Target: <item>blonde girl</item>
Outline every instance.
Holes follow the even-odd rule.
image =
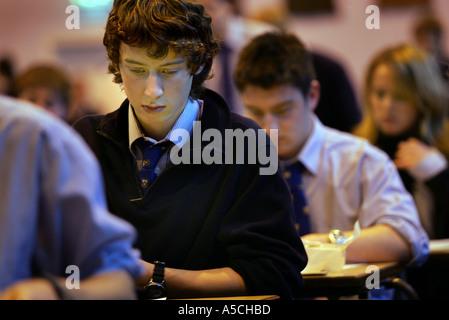
[[[439,70],[436,62],[431,56],[412,45],[405,44],[384,50],[375,56],[370,63],[367,71],[363,98],[365,107],[363,122],[353,131],[357,135],[367,138],[370,142],[384,150],[392,159],[398,168],[406,188],[413,194],[423,225],[431,238],[449,238],[449,171],[448,167],[449,151],[449,128],[447,114],[449,106],[448,89]]]

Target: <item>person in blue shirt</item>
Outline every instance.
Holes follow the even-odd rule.
[[[136,299],[135,281],[143,272],[138,253],[132,246],[136,235],[131,225],[108,212],[104,192],[101,170],[93,154],[78,134],[61,120],[33,105],[6,97],[0,97],[0,152],[2,159],[0,166],[0,298],[9,300],[83,299]],[[68,280],[72,286],[66,286]]]

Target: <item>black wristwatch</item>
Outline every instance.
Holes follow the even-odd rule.
[[[145,298],[149,300],[163,300],[167,298],[166,292],[164,284],[165,284],[164,276],[165,270],[165,263],[163,262],[155,261],[154,264],[155,265],[152,278],[149,282],[144,288],[145,294]]]

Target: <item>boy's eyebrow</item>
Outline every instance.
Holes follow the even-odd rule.
[[[140,62],[130,59],[125,59],[122,61],[132,64],[141,65],[143,66],[144,64]]]
[[[270,111],[274,111],[278,109],[282,109],[283,107],[287,107],[295,102],[292,100],[287,100],[285,101],[270,107],[269,109]],[[246,105],[245,107],[253,111],[260,111],[260,109],[258,107],[250,105]]]
[[[175,65],[178,65],[184,63],[184,60],[180,59],[176,60],[173,61],[169,62],[168,62],[160,66],[163,67]],[[132,59],[127,59],[126,57],[123,61],[128,63],[133,64],[144,66],[147,65],[143,63]]]
[[[288,100],[281,102],[275,105],[270,107],[270,111],[272,112],[276,112],[285,108],[287,108],[293,104],[295,102],[292,100]]]
[[[278,104],[271,107],[272,110],[279,109],[290,106],[290,105],[294,103],[294,101],[292,100],[287,100],[282,102],[281,102]]]

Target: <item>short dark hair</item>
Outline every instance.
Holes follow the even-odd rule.
[[[239,91],[244,91],[245,87],[249,85],[254,85],[267,89],[279,85],[289,84],[301,90],[304,95],[308,93],[311,83],[316,77],[311,54],[300,40],[294,35],[281,32],[269,32],[256,37],[242,50],[234,74],[234,80]]]
[[[441,38],[443,34],[443,28],[441,23],[438,19],[434,18],[427,18],[423,19],[417,23],[414,29],[415,35],[429,33],[437,37],[437,38]]]
[[[42,87],[49,89],[60,94],[67,111],[70,108],[72,95],[71,93],[72,87],[70,76],[60,67],[53,65],[34,65],[18,76],[15,82],[15,92],[18,97],[25,90],[29,88]]]
[[[0,59],[0,76],[4,77],[7,81],[7,87],[6,87],[4,92],[5,94],[13,96],[15,94],[14,87],[14,83],[15,75],[13,63],[12,59],[8,57],[4,57]]]
[[[0,59],[0,74],[10,79],[12,79],[14,75],[13,64],[10,58],[5,57]]]
[[[155,58],[164,58],[168,53],[169,49],[173,49],[178,53],[187,58],[188,66],[194,76],[191,93],[194,98],[198,98],[203,90],[203,83],[209,76],[213,60],[219,51],[219,46],[213,36],[210,17],[205,11],[203,6],[194,0],[115,0],[109,16],[103,41],[110,61],[109,70],[114,76],[114,82],[122,84],[122,79],[119,66],[120,62],[120,43],[143,48],[148,48],[148,56]],[[202,65],[203,69],[199,74],[195,75]]]

